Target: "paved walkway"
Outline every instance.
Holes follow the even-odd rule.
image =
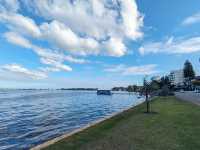
[[[186,92],[176,92],[175,95],[177,98],[187,101],[191,102],[195,104],[200,105],[200,93],[197,93],[189,91],[184,91]]]

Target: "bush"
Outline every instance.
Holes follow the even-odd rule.
[[[167,85],[164,85],[161,90],[159,94],[159,96],[174,96],[174,93],[171,91],[169,89]]]

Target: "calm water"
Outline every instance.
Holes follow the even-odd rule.
[[[33,90],[26,91],[20,90],[5,90],[0,92],[0,150],[9,149],[27,149],[33,146],[63,134],[84,126],[91,122],[105,117],[117,112],[135,105],[137,105],[143,101],[142,99],[137,99],[137,96],[132,94],[115,94],[111,96],[97,96],[96,92],[66,91],[50,90],[52,91],[43,90],[39,91]]]

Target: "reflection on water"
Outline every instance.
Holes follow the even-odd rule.
[[[110,115],[114,113],[138,104],[142,102],[142,99],[137,99],[137,96],[132,94],[114,94],[111,96],[97,96],[95,91],[68,91],[50,90],[52,91],[44,90],[28,90],[5,90],[0,92],[0,150],[7,149],[28,149],[28,148],[63,134],[84,126],[91,122]]]

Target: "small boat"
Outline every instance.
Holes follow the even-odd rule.
[[[110,90],[97,90],[97,95],[112,95],[112,94]]]

